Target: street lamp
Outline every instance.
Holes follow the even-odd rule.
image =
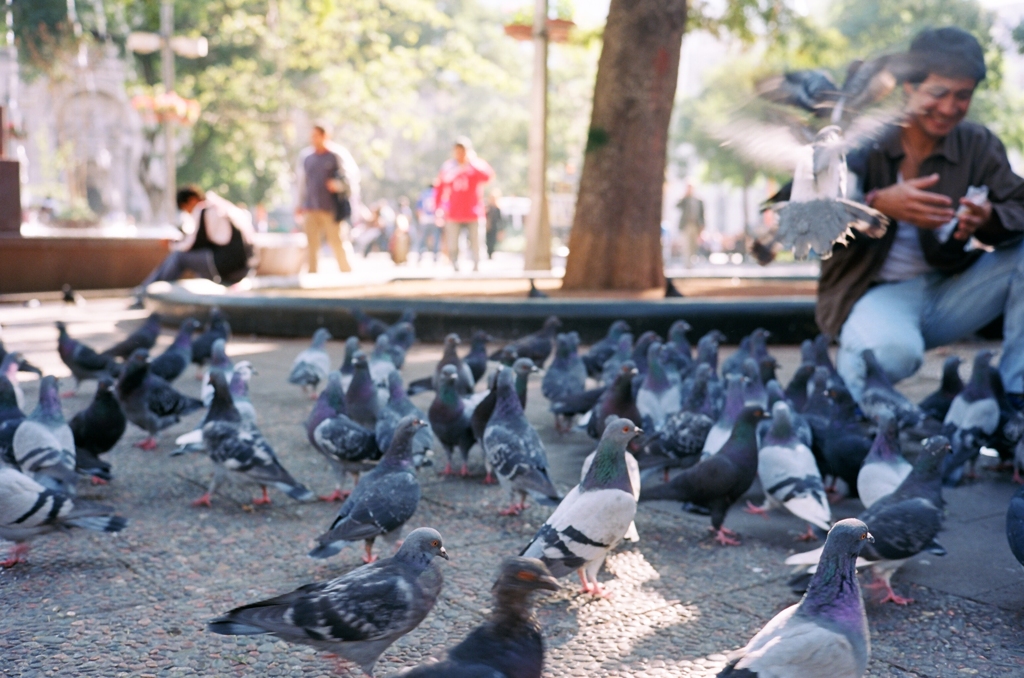
[[[173,0],[163,0],[161,4],[160,21],[160,33],[133,32],[128,36],[127,45],[128,50],[140,54],[151,54],[160,49],[164,94],[169,97],[174,93],[174,55],[192,59],[205,57],[208,53],[208,43],[205,37],[193,38],[173,35]],[[165,168],[166,180],[164,202],[164,216],[168,223],[172,223],[177,210],[176,199],[176,159],[173,141],[175,120],[172,115],[164,118],[165,152]]]

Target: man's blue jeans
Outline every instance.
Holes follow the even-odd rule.
[[[930,273],[902,282],[880,284],[870,289],[854,306],[840,333],[837,368],[856,399],[860,399],[865,371],[861,351],[871,348],[889,377],[894,383],[911,375],[922,365],[924,350],[958,341],[977,331],[1004,313],[1004,338],[999,370],[1007,391],[1019,393],[1024,391],[1024,242],[985,253],[966,271],[952,276]]]

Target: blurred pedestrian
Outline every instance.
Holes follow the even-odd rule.
[[[177,281],[187,271],[199,277],[230,285],[243,280],[255,264],[253,241],[253,229],[250,212],[211,192],[205,192],[197,186],[185,186],[177,192],[177,207],[188,215],[184,226],[186,234],[183,239],[172,245],[172,250],[159,266],[153,270],[135,291],[136,300],[135,307],[142,308],[145,288],[155,281]]]
[[[491,259],[496,248],[499,233],[503,225],[503,216],[498,202],[501,196],[500,190],[496,189],[491,191],[488,197],[486,213],[486,231],[485,240],[488,259]]]
[[[435,214],[434,200],[435,190],[435,184],[430,184],[419,194],[416,204],[415,217],[417,228],[414,246],[418,255],[418,263],[422,262],[423,255],[429,239],[432,250],[434,263],[436,264],[441,244],[441,229]]]
[[[698,252],[700,237],[705,225],[704,216],[704,202],[694,195],[694,188],[692,183],[688,183],[684,196],[677,205],[681,211],[679,226],[679,234],[682,258],[685,267],[692,267],[694,258]]]
[[[487,162],[477,157],[468,138],[460,135],[454,143],[452,158],[443,164],[438,175],[435,196],[436,213],[444,219],[445,236],[448,247],[448,254],[454,269],[458,271],[459,238],[462,231],[467,231],[470,252],[475,272],[479,269],[480,222],[483,215],[480,192],[481,186],[494,178],[494,171]]]
[[[351,216],[358,213],[360,173],[352,155],[342,146],[330,141],[327,127],[321,123],[313,127],[311,134],[311,145],[300,153],[297,171],[298,198],[295,216],[304,218],[304,226],[308,242],[308,273],[316,273],[318,268],[318,255],[322,240],[326,238],[335,256],[340,271],[345,272],[351,271],[344,245],[344,228],[351,223]]]

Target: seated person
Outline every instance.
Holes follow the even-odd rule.
[[[179,189],[177,195],[177,206],[191,217],[192,226],[182,240],[172,245],[172,251],[164,260],[143,282],[136,292],[139,303],[146,287],[152,282],[179,280],[186,270],[197,276],[228,285],[239,282],[248,275],[252,253],[252,231],[251,214],[211,192],[205,193],[195,185]]]
[[[839,338],[838,370],[858,400],[864,384],[863,350],[872,349],[893,383],[914,374],[922,364],[924,351],[968,337],[1003,314],[1004,340],[999,372],[1015,406],[1021,408],[1024,384],[1024,180],[1012,171],[1002,142],[984,126],[965,120],[976,87],[986,74],[983,51],[975,37],[956,27],[923,30],[914,40],[909,51],[916,70],[903,85],[906,107],[902,124],[894,125],[869,147],[850,154],[848,164],[863,167],[865,202],[892,219],[887,233],[877,240],[858,235],[846,246],[836,246],[832,257],[822,262],[816,316],[820,329]],[[966,200],[968,187],[987,187],[988,199]],[[984,247],[968,246],[974,238]]]

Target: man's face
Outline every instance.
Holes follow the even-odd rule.
[[[903,86],[908,97],[908,110],[912,121],[927,135],[936,139],[945,137],[964,119],[967,114],[977,82],[970,78],[952,78],[931,74],[917,86],[908,83]]]
[[[466,157],[466,150],[463,146],[459,145],[455,145],[453,148],[453,158],[459,163],[465,162]]]
[[[323,146],[326,140],[326,136],[324,132],[319,129],[314,128],[311,133],[311,143],[314,147],[318,147]]]
[[[191,214],[194,210],[197,205],[201,202],[199,198],[193,196],[180,208],[185,212]]]

